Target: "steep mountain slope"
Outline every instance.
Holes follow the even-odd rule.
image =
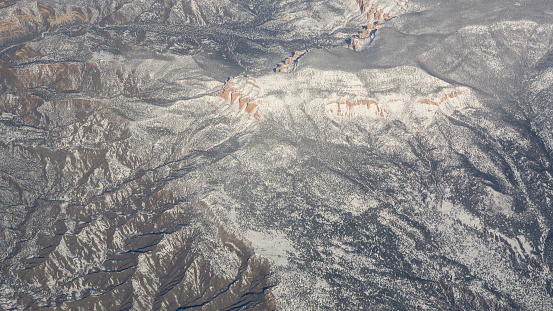
[[[282,251],[288,255],[289,264],[277,268],[279,278],[288,281],[274,289],[278,301],[284,301],[284,309],[336,308],[345,310],[355,308],[411,309],[420,308],[525,310],[550,308],[548,259],[540,255],[545,248],[551,220],[548,211],[550,181],[547,145],[534,144],[542,140],[525,132],[519,123],[485,102],[470,88],[451,85],[412,67],[365,70],[354,73],[315,70],[300,67],[297,71],[282,78],[273,75],[255,79],[259,89],[258,99],[266,99],[267,105],[259,108],[262,116],[258,128],[245,146],[236,151],[237,155],[217,162],[212,171],[227,172],[216,176],[204,175],[200,177],[225,186],[221,190],[241,207],[229,206],[229,213],[239,213],[238,222],[247,230],[282,230],[293,247]],[[305,64],[322,57],[312,53],[306,56]],[[533,161],[519,155],[533,153]],[[299,293],[298,288],[311,288],[308,292]]]

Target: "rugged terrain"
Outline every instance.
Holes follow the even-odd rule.
[[[5,1],[0,1],[0,310],[528,310],[553,310],[553,134],[553,10],[540,1],[461,1],[436,3],[424,0],[251,1],[247,0],[203,1]]]

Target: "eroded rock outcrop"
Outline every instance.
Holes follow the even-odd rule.
[[[217,96],[223,105],[228,105],[233,107],[237,107],[238,111],[244,112],[252,116],[255,120],[259,120],[261,116],[259,112],[259,102],[255,97],[258,92],[259,87],[255,83],[254,79],[242,76],[229,78],[223,86],[221,91]]]
[[[38,33],[49,29],[56,28],[65,25],[81,23],[86,24],[90,22],[93,13],[90,9],[73,6],[68,7],[62,12],[57,11],[51,6],[39,2],[34,6],[23,8],[14,8],[11,12],[11,18],[0,20],[0,43],[4,43],[7,41],[12,41],[21,37]]]
[[[396,2],[395,0],[393,4],[382,3],[381,5],[378,1],[364,0],[356,0],[360,8],[361,12],[365,15],[368,20],[368,24],[364,26],[362,31],[352,37],[349,42],[349,48],[356,51],[360,50],[367,46],[371,42],[374,37],[376,32],[383,24],[396,16],[402,8],[406,5],[407,1]]]
[[[437,101],[435,98],[427,98],[419,100],[418,103],[423,104],[429,105],[438,106],[444,103],[446,100],[455,98],[463,94],[460,90],[452,90],[454,91],[444,93]]]
[[[306,50],[297,51],[276,66],[274,69],[275,72],[289,72],[293,71],[297,68],[299,59],[304,55],[310,51],[306,49]]]
[[[426,97],[420,99],[405,97],[394,98],[389,96],[385,96],[378,100],[362,97],[357,97],[353,99],[345,98],[327,103],[325,107],[328,114],[342,118],[347,118],[363,116],[383,118],[406,119],[413,117],[421,118],[430,120],[435,117],[440,113],[450,113],[452,109],[458,109],[463,107],[467,98],[460,98],[464,93],[458,89],[449,89],[437,94],[430,94]],[[410,115],[405,115],[407,111]]]
[[[387,111],[383,108],[381,104],[372,99],[361,99],[356,99],[351,100],[347,99],[342,99],[337,101],[333,101],[326,104],[326,111],[331,114],[340,117],[352,117],[362,115],[379,117],[384,118],[388,116]]]

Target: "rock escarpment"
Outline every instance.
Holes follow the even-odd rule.
[[[362,13],[368,19],[368,24],[364,26],[362,31],[352,37],[349,41],[349,48],[353,50],[358,51],[369,45],[372,40],[373,40],[377,30],[386,22],[398,15],[399,13],[407,3],[407,1],[394,1],[393,4],[385,2],[382,3],[378,1],[366,0],[357,0],[357,3]]]
[[[303,51],[298,51],[294,52],[291,56],[287,58],[276,66],[274,69],[275,72],[289,72],[293,71],[297,68],[299,59],[307,53],[310,51],[308,50],[301,50]]]
[[[258,102],[255,96],[259,89],[254,79],[241,76],[239,77],[232,77],[228,79],[217,96],[219,100],[222,99],[222,105],[234,106],[236,104],[236,109],[241,112],[251,115],[255,120],[259,121],[261,115],[260,115],[258,107]],[[214,106],[217,110],[220,107]]]

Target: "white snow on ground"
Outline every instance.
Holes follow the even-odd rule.
[[[286,237],[284,233],[274,230],[263,232],[248,230],[245,234],[246,239],[251,242],[255,252],[271,260],[274,265],[279,266],[283,266],[288,264],[288,253],[293,251],[293,248],[290,242]]]

